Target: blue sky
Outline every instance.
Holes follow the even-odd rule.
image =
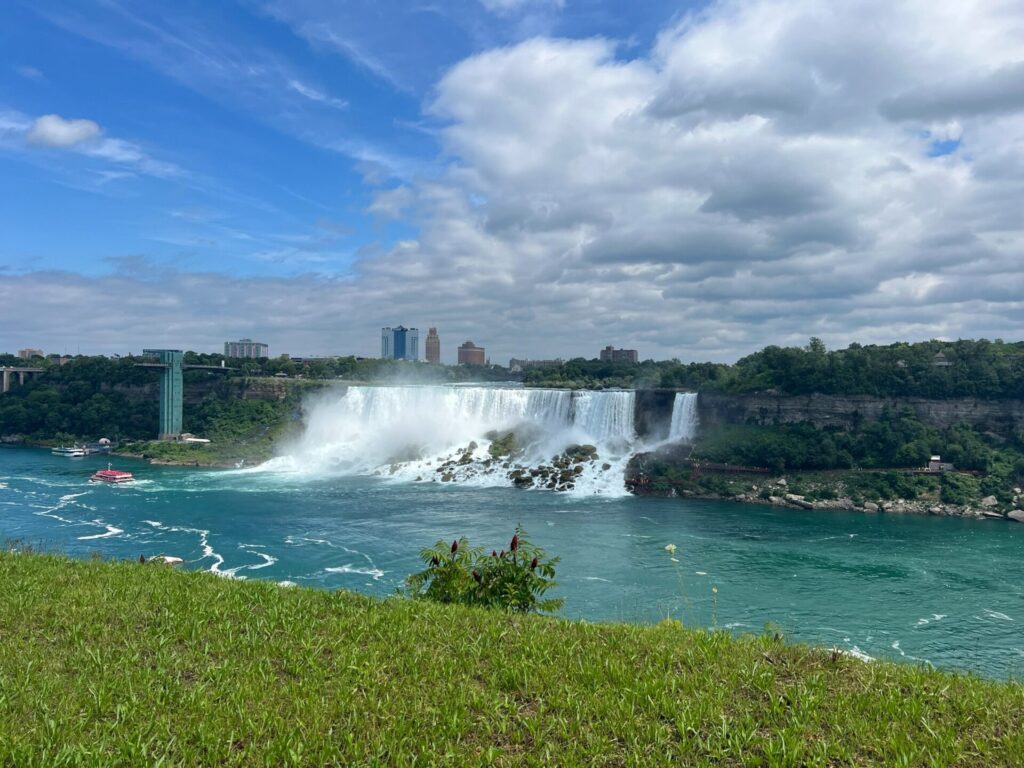
[[[243,275],[289,275],[306,272],[345,274],[362,249],[387,249],[396,239],[415,235],[414,223],[380,222],[365,214],[373,193],[410,177],[434,175],[442,150],[435,135],[439,124],[422,110],[434,85],[450,66],[484,48],[512,43],[535,32],[581,36],[610,35],[644,44],[675,11],[661,3],[629,3],[613,10],[585,2],[558,14],[542,3],[494,12],[475,0],[432,5],[398,1],[335,3],[62,1],[15,2],[0,8],[0,105],[28,116],[52,114],[95,121],[107,135],[127,140],[168,169],[153,174],[133,164],[70,156],[62,151],[0,154],[0,192],[6,201],[0,243],[6,267],[18,270],[67,269],[88,274],[110,271],[122,257],[140,257],[185,269],[213,268]],[[57,210],[61,226],[52,225]]]
[[[162,344],[215,351],[226,338],[255,337],[292,354],[375,354],[380,325],[439,326],[446,360],[470,337],[495,357],[594,356],[605,343],[639,348],[642,356],[729,360],[768,343],[801,343],[814,334],[835,345],[936,337],[1019,335],[1024,151],[1024,62],[1019,47],[1024,11],[1015,4],[868,0],[857,9],[806,0],[719,0],[707,3],[580,0],[466,0],[414,3],[391,0],[180,0],[11,0],[0,5],[0,345],[119,353]]]

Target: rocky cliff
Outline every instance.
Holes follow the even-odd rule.
[[[729,395],[714,393],[701,393],[698,403],[698,410],[703,427],[719,424],[767,424],[811,422],[818,426],[854,427],[877,419],[885,408],[910,408],[923,423],[939,429],[962,423],[1002,434],[1010,434],[1024,428],[1024,400],[986,400],[967,398],[936,400],[921,398],[883,398],[867,396],[842,396],[817,394],[802,396],[794,396],[771,393],[759,393],[743,395]]]
[[[329,385],[327,382],[265,378],[229,378],[211,377],[203,380],[185,382],[183,389],[183,400],[186,405],[199,403],[212,397],[231,399],[274,401],[284,400],[290,392],[298,388],[309,390]],[[141,385],[123,385],[103,386],[103,392],[117,392],[134,401],[150,400],[155,402],[159,396],[159,383],[156,381]]]

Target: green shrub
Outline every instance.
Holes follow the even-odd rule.
[[[554,580],[557,557],[548,557],[544,550],[529,543],[522,528],[517,528],[507,551],[485,553],[481,547],[471,547],[465,536],[448,545],[443,539],[420,553],[427,567],[407,579],[408,592],[414,597],[438,602],[481,606],[523,613],[556,611],[565,600],[543,597],[556,584]]]
[[[979,496],[980,486],[979,481],[973,476],[951,473],[945,473],[942,478],[940,496],[944,503],[961,505],[970,503]]]

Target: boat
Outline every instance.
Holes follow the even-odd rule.
[[[109,464],[107,470],[100,470],[96,472],[91,476],[90,480],[96,482],[103,482],[115,484],[130,482],[134,479],[132,473],[120,470],[113,470]]]
[[[56,447],[51,450],[52,455],[71,457],[84,457],[90,452],[84,447],[76,445],[69,447],[62,446]]]

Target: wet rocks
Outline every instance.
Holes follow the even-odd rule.
[[[1007,513],[1006,517],[1007,519],[1015,522],[1024,523],[1024,510],[1016,509]]]
[[[804,496],[787,493],[784,498],[789,503],[804,509],[814,509],[815,505],[814,503],[805,499]]]

